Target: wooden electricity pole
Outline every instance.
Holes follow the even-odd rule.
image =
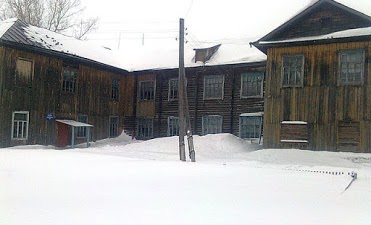
[[[180,160],[182,161],[186,161],[185,152],[185,145],[184,141],[185,133],[185,126],[184,105],[184,78],[185,74],[184,61],[184,19],[180,19],[179,36],[179,69],[178,88],[178,92],[179,90],[178,97],[179,122],[179,148]]]
[[[179,90],[179,142],[180,160],[185,161],[185,150],[184,137],[186,132],[190,157],[192,162],[195,162],[195,152],[194,148],[192,131],[191,127],[187,95],[185,78],[184,57],[184,19],[180,19],[179,43],[179,86],[178,84]]]

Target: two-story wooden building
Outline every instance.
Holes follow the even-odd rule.
[[[264,144],[265,148],[298,147],[317,150],[371,152],[371,17],[332,0],[320,0],[312,2],[306,9],[253,44],[263,52],[267,54],[267,64],[264,111]]]
[[[94,140],[117,136],[124,128],[125,123],[128,127],[128,131],[133,123],[133,106],[134,78],[125,71],[110,50],[93,46],[81,41],[40,28],[28,25],[17,19],[12,19],[0,22],[0,147],[24,144],[36,144],[65,146],[71,144],[72,138],[77,143],[84,141],[89,137]]]
[[[230,133],[242,138],[257,139],[261,136],[263,109],[263,88],[266,56],[254,47],[239,43],[233,44],[229,43],[210,46],[194,49],[190,45],[186,46],[185,62],[187,93],[191,124],[194,134],[202,135],[220,133]],[[138,65],[133,73],[138,80],[137,84],[136,111],[136,139],[147,139],[155,137],[173,136],[179,134],[178,111],[178,51],[156,52],[151,50],[146,56],[153,56],[143,60],[147,62],[145,66]],[[164,53],[162,61],[157,59]]]

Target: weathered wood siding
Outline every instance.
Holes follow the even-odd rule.
[[[123,130],[125,117],[132,116],[133,110],[132,89],[132,82],[129,77],[125,77],[125,72],[110,72],[91,65],[79,64],[72,62],[67,59],[60,59],[5,47],[0,47],[0,54],[1,59],[0,68],[0,100],[0,120],[1,128],[0,135],[2,147],[21,144],[55,144],[57,133],[55,121],[46,121],[46,114],[51,113],[58,119],[69,119],[76,120],[79,114],[88,116],[88,123],[94,125],[91,134],[92,140],[96,140],[109,137],[109,116],[119,116],[119,132]],[[29,111],[29,135],[27,141],[11,141],[12,111]],[[17,76],[16,65],[17,58],[23,58],[33,61],[33,74],[31,80],[28,85],[21,85],[15,80]],[[78,71],[77,80],[77,84],[75,93],[69,93],[61,91],[62,83],[62,70],[66,65],[75,67]],[[112,79],[119,79],[119,84],[120,96],[118,100],[112,100],[111,95]]]
[[[239,117],[242,113],[263,112],[264,98],[241,98],[241,74],[247,72],[265,72],[265,63],[261,63],[256,65],[221,66],[211,67],[186,68],[187,92],[190,116],[192,129],[194,134],[202,135],[202,117],[208,115],[218,115],[223,116],[222,133],[230,133],[239,136]],[[157,72],[156,79],[156,93],[154,133],[156,137],[160,137],[167,136],[168,122],[167,120],[169,116],[173,116],[178,117],[178,100],[169,100],[168,96],[169,90],[169,79],[178,78],[178,69],[166,70]],[[223,99],[204,99],[204,76],[224,75],[224,92]]]
[[[309,148],[317,150],[329,150],[333,151],[340,150],[339,131],[339,123],[346,122],[359,123],[359,143],[352,146],[348,146],[347,151],[370,152],[371,146],[371,75],[371,42],[354,42],[350,43],[338,43],[318,45],[275,48],[269,48],[268,54],[265,95],[264,134],[264,143],[265,147],[283,147],[280,142],[281,128],[281,121],[308,121],[309,143]],[[362,85],[338,85],[339,71],[339,59],[338,52],[342,50],[353,50],[358,49],[365,50],[366,58],[365,56],[364,81]],[[303,87],[282,87],[282,56],[291,54],[303,54],[305,59],[304,72],[304,83]]]
[[[337,31],[350,29],[371,26],[370,22],[363,19],[343,10],[333,7],[333,5],[329,3],[324,3],[316,8],[318,9],[312,11],[299,20],[290,24],[290,28],[286,30],[273,38],[275,40],[287,39],[299,37],[313,36],[331,33]]]

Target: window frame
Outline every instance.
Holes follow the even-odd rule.
[[[351,50],[342,50],[338,52],[338,85],[340,86],[357,85],[361,85],[364,83],[364,79],[366,70],[366,63],[367,65],[366,58],[366,50],[364,49],[353,49]],[[361,71],[361,76],[359,81],[354,81],[350,82],[348,81],[345,82],[341,81],[342,67],[342,62],[341,60],[343,55],[355,54],[356,53],[360,53],[362,54]],[[349,67],[347,67],[348,73],[347,72],[346,77],[347,81],[349,78],[348,76],[349,74]],[[357,62],[352,62],[353,64],[357,64]],[[354,73],[354,78],[355,76],[355,71]]]
[[[137,137],[141,139],[149,139],[153,138],[153,119],[151,118],[140,118],[138,119],[137,128]],[[148,136],[143,135],[140,131],[142,130],[141,127],[141,126],[148,126],[147,130],[148,128],[150,131],[149,133],[148,131]],[[144,122],[146,123],[143,123]]]
[[[225,75],[208,75],[204,76],[204,82],[203,99],[206,100],[223,100],[224,98],[224,93],[225,79]],[[217,78],[222,78],[222,85],[221,92],[221,96],[215,97],[214,96],[212,97],[207,96],[207,90],[206,92],[207,84],[207,79],[212,79],[212,78],[216,79]],[[215,87],[214,88],[215,90]]]
[[[118,134],[119,122],[119,116],[110,116],[109,119],[109,138],[113,138],[118,137],[119,133]],[[112,123],[112,119],[114,118],[117,119],[116,122],[115,131],[116,129],[116,133],[115,135],[111,135],[113,134],[111,133],[113,129],[112,130],[112,125],[115,125]]]
[[[179,79],[177,78],[170,78],[168,84],[168,101],[175,101],[179,99]],[[176,88],[177,93],[175,98],[174,95],[175,92],[171,90],[176,90],[171,88],[175,86],[171,86],[171,82],[174,81],[176,81],[177,85],[176,84],[177,90]]]
[[[173,116],[169,116],[167,120],[167,135],[168,137],[175,136],[179,136],[179,117]],[[175,128],[170,129],[171,120],[177,120],[178,124],[177,122],[177,130],[175,125]],[[175,131],[175,133],[174,133],[170,131]]]
[[[77,127],[76,132],[76,137],[79,138],[86,138],[87,136],[87,127]],[[79,122],[88,124],[88,115],[83,114],[79,114],[77,117],[76,121]],[[85,119],[81,120],[83,119],[80,118],[87,118]]]
[[[78,91],[77,90],[78,71],[79,73],[78,69],[66,66],[67,67],[63,67],[62,72],[62,85],[61,89],[63,93],[69,93],[74,94]],[[65,71],[69,71],[69,72],[74,74],[74,77],[71,79],[66,79],[66,76]],[[70,81],[72,84],[72,88],[70,84],[69,86],[68,84],[67,86],[67,82],[69,84]]]
[[[264,79],[264,72],[246,72],[241,74],[241,83],[240,96],[241,100],[243,98],[261,98],[263,97]],[[249,76],[252,75],[261,75],[260,93],[256,95],[245,95],[243,94],[244,90],[244,78]],[[258,84],[256,88],[258,88],[259,85]]]
[[[263,113],[252,113],[249,115],[250,114],[243,115],[245,114],[241,114],[239,117],[239,137],[242,139],[255,140],[260,138],[262,133]],[[256,137],[244,137],[242,134],[242,126],[252,126],[254,131],[254,136],[258,136]],[[256,128],[256,124],[242,124],[242,122],[243,118],[260,118],[259,128],[258,129]],[[257,134],[256,132],[257,131]]]
[[[213,134],[223,133],[223,116],[221,115],[205,115],[203,116],[202,117],[202,135]],[[209,122],[211,118],[217,118],[221,120],[218,122],[220,126],[219,130],[215,132],[209,132],[208,126],[210,126],[205,122]]]
[[[287,54],[289,55],[284,55],[282,56],[282,60],[281,67],[282,65],[281,72],[281,85],[283,88],[288,87],[303,87],[304,85],[304,76],[305,58],[304,54]],[[301,71],[301,80],[299,84],[290,84],[289,81],[289,77],[287,78],[288,82],[287,84],[284,84],[285,68],[285,60],[290,59],[295,59],[294,58],[299,59],[297,58],[301,58],[301,64],[302,62],[300,73]],[[295,75],[296,73],[299,70],[295,70]],[[291,68],[292,67],[289,67],[289,72]],[[296,82],[296,79],[295,80]]]
[[[118,101],[120,97],[120,80],[118,79],[112,79],[111,84],[111,100],[113,100]],[[116,82],[118,83],[115,83]]]
[[[29,111],[13,111],[12,114],[12,118],[11,135],[11,140],[21,141],[25,141],[28,140],[29,130],[29,119],[30,119],[29,115]],[[25,122],[26,127],[25,132],[26,130],[26,134],[19,138],[19,132],[17,132],[17,137],[14,137],[14,132],[15,114],[26,114],[26,118],[27,118]],[[24,131],[23,125],[24,126],[23,124],[22,127],[23,131]],[[19,125],[16,126],[19,128]],[[21,120],[20,122],[22,122]],[[21,133],[23,134],[23,132]]]
[[[156,88],[156,84],[155,80],[142,80],[144,81],[139,81],[139,100],[142,101],[151,101],[155,99]],[[144,98],[144,96],[142,96],[142,93],[146,93],[142,91],[143,85],[145,83],[153,83],[152,90],[153,88],[153,91],[151,95],[150,94],[150,98]]]

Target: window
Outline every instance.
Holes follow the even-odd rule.
[[[242,114],[239,119],[239,130],[240,138],[246,139],[259,138],[261,134],[262,124],[262,116],[260,115],[244,115]]]
[[[282,86],[285,87],[298,87],[303,86],[304,63],[304,56],[302,55],[291,55],[287,56],[283,56],[282,82]]]
[[[142,118],[138,120],[138,138],[146,139],[148,138],[152,138],[153,136],[153,119],[146,119]]]
[[[168,118],[168,136],[179,136],[179,119],[180,118],[171,116],[169,117]]]
[[[79,138],[83,138],[87,137],[87,128],[85,127],[77,127],[77,137]],[[88,123],[88,117],[85,115],[79,115],[77,119],[78,122],[87,123]]]
[[[33,62],[30,60],[26,59],[18,58],[16,64],[16,69],[17,73],[16,78],[16,83],[19,85],[29,85],[31,81],[33,69]]]
[[[111,94],[111,99],[114,100],[118,100],[119,98],[119,80],[114,79],[113,81],[112,79]]]
[[[223,132],[222,131],[222,116],[216,115],[212,116],[203,116],[202,119],[202,125],[203,135],[210,134],[214,134]]]
[[[262,97],[263,83],[263,73],[261,72],[254,72],[252,73],[247,73],[241,74],[241,98],[256,97]]]
[[[154,81],[142,81],[139,83],[140,87],[139,86],[140,94],[140,100],[150,100],[154,99],[154,92],[155,94],[154,87]]]
[[[342,84],[361,84],[363,81],[364,71],[365,51],[361,50],[354,50],[352,51],[344,51],[340,52],[339,58],[340,66],[340,72],[339,83]]]
[[[20,111],[18,112],[13,112],[12,119],[12,138],[10,139],[17,140],[27,140],[28,138],[29,117],[29,112],[27,111]]]
[[[168,99],[169,101],[178,99],[178,79],[176,78],[174,79],[169,79],[169,88]]]
[[[115,116],[116,117],[110,117],[110,126],[109,137],[112,138],[117,137],[118,135],[118,120],[119,118]]]
[[[76,91],[77,75],[77,70],[71,68],[65,67],[63,70],[63,76],[62,87],[62,91],[67,92],[73,93]]]
[[[204,99],[223,99],[224,87],[224,76],[222,75],[215,75],[211,76],[205,76],[204,81]]]

